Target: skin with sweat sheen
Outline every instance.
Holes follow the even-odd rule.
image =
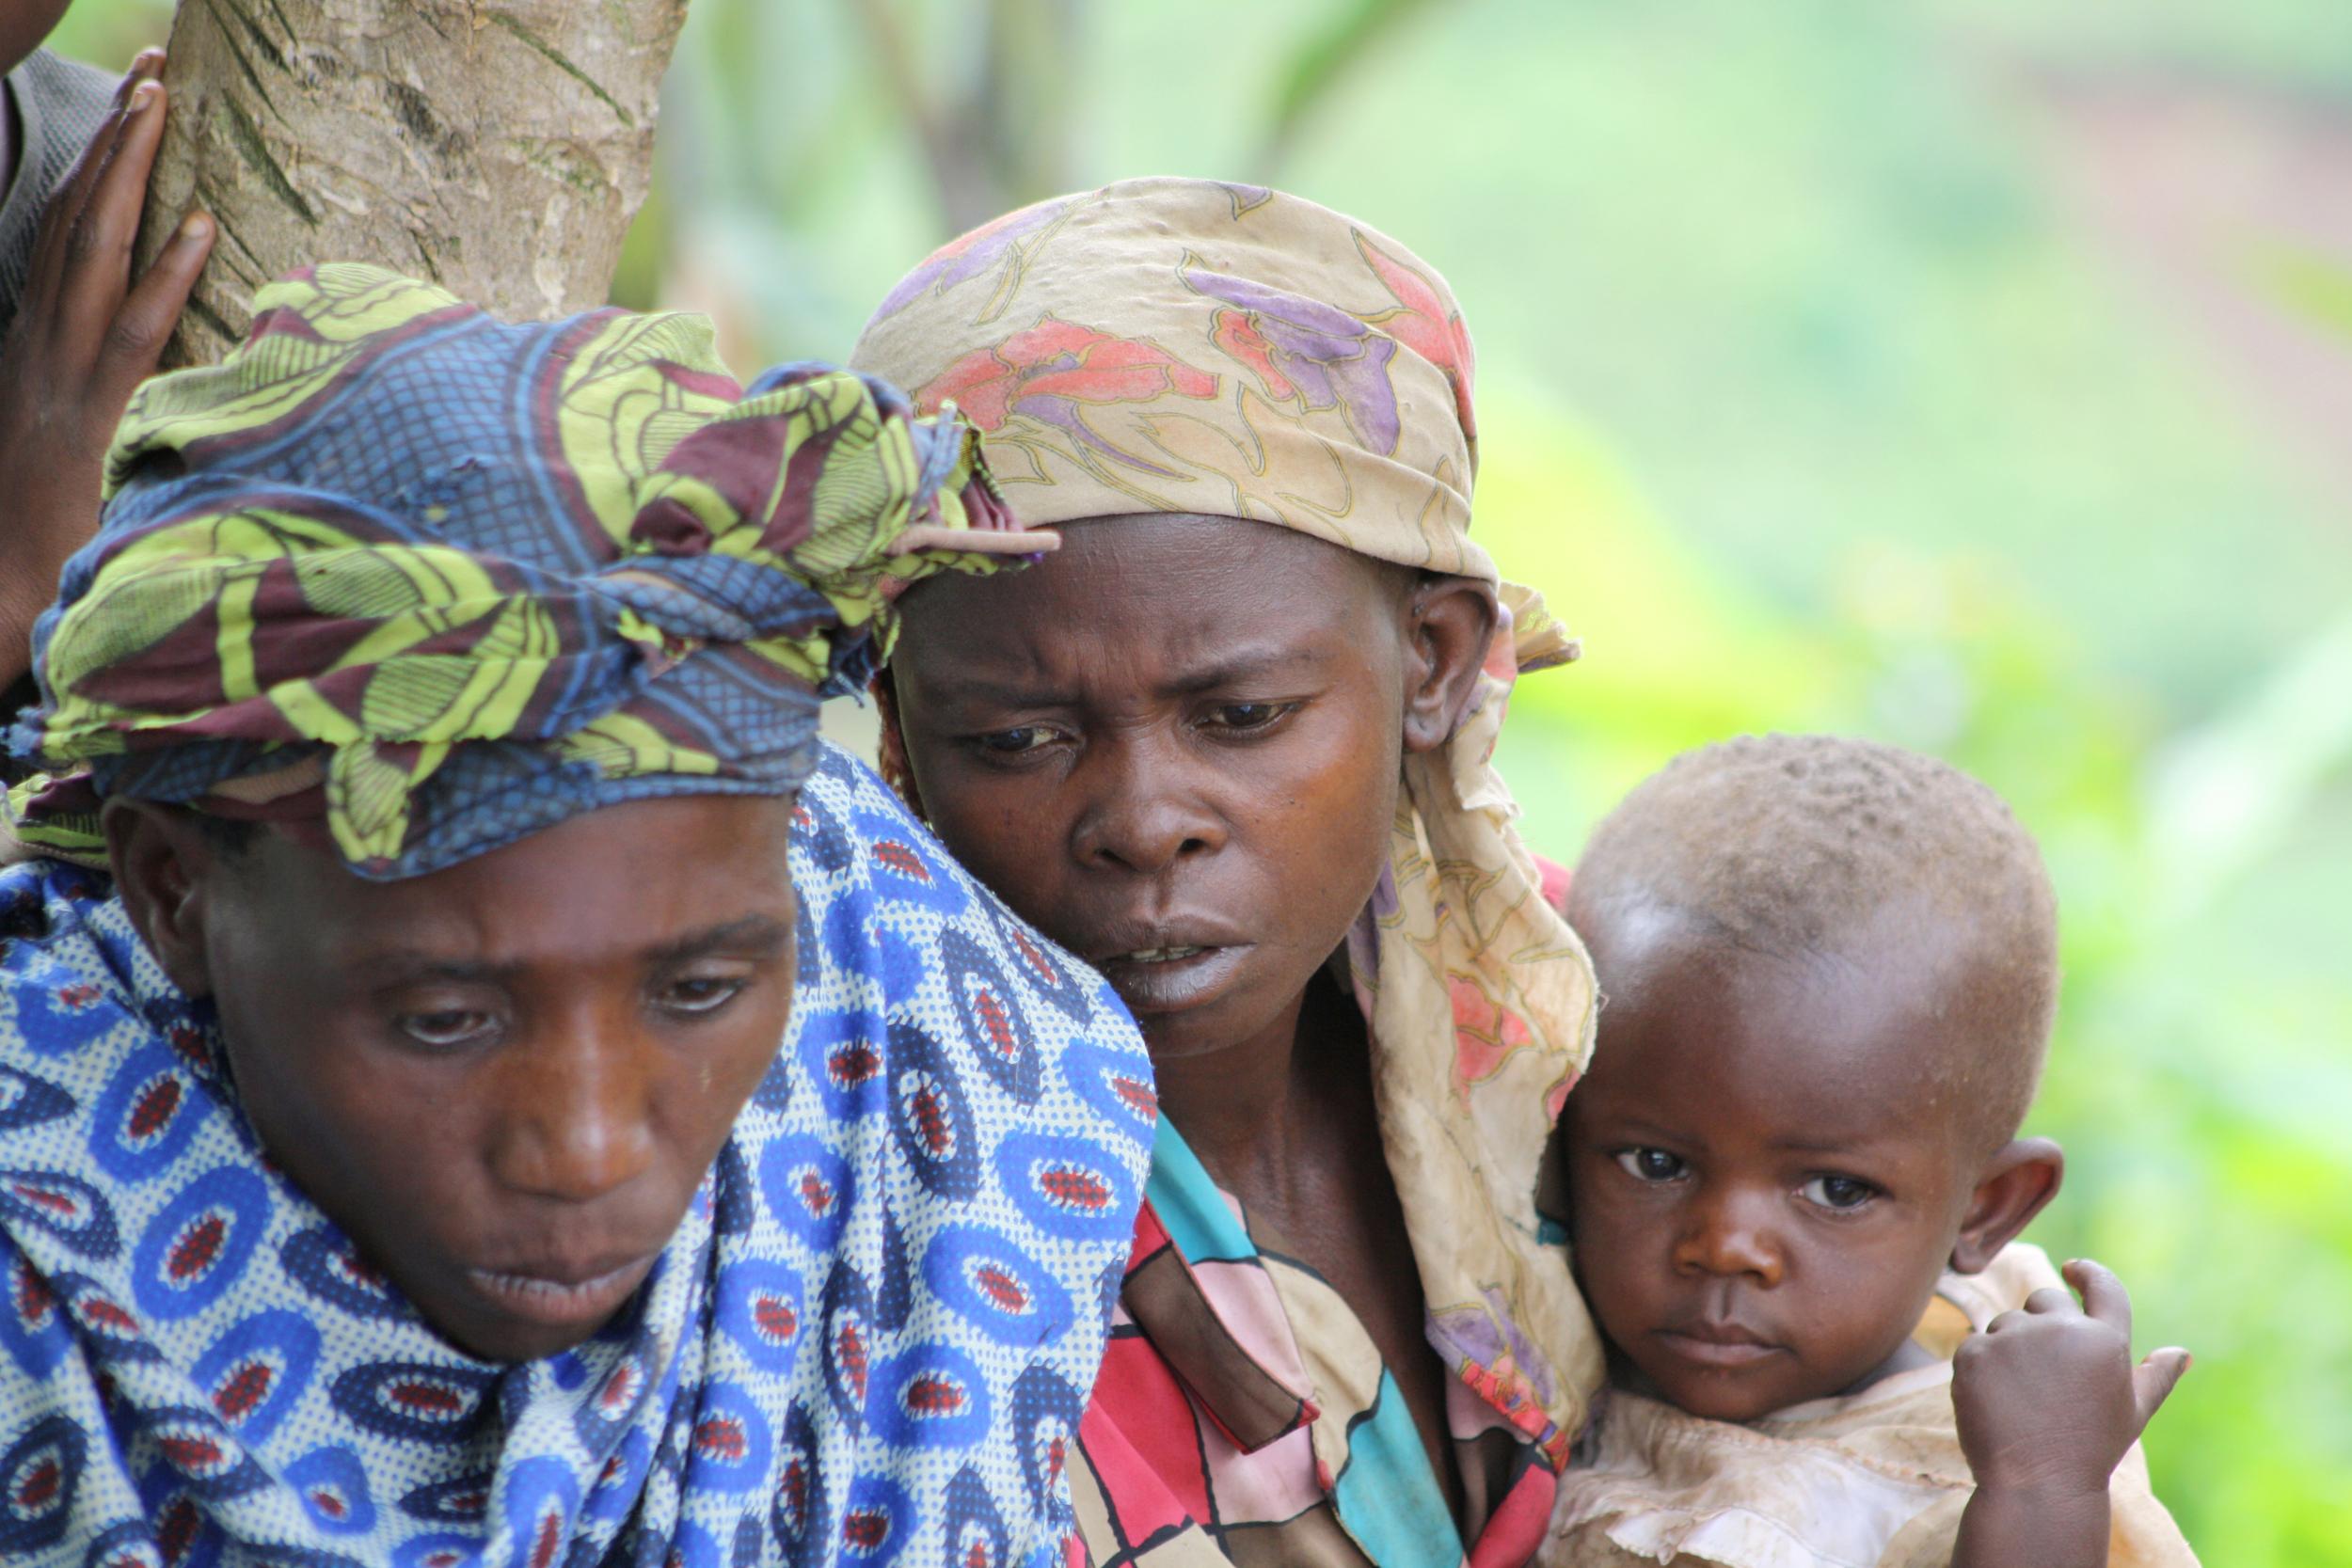
[[[1577,1264],[1588,1303],[1620,1357],[1619,1376],[1696,1415],[1733,1422],[1858,1387],[1929,1359],[1910,1337],[1943,1269],[1980,1270],[2057,1191],[2062,1157],[2046,1139],[2013,1140],[1988,1156],[1961,1075],[1938,1066],[1964,1061],[1986,1031],[2012,1026],[2001,1000],[1968,965],[1938,961],[1969,942],[1933,914],[1872,922],[1820,955],[1783,956],[1737,949],[1655,908],[1581,923],[1608,994],[1594,1061],[1569,1100],[1563,1122]]]
[[[1460,1497],[1443,1419],[1443,1371],[1423,1338],[1419,1281],[1372,1106],[1368,1046],[1356,1005],[1321,975],[1386,865],[1404,752],[1440,746],[1470,692],[1497,616],[1488,590],[1459,578],[1422,578],[1303,534],[1234,518],[1153,514],[1062,524],[1063,548],[1030,570],[989,580],[942,576],[908,592],[892,676],[908,758],[932,825],[958,858],[1021,914],[1100,970],[1134,1010],[1152,1056],[1162,1106],[1213,1175],[1349,1301],[1399,1381],[1450,1497]]]
[[[791,803],[764,798],[689,796],[613,804],[425,876],[375,883],[272,831],[226,851],[179,809],[116,800],[104,817],[115,870],[131,916],[176,985],[215,1001],[241,1104],[269,1154],[445,1337],[472,1354],[501,1362],[541,1357],[575,1345],[602,1326],[645,1278],[782,1040],[791,1006],[797,904],[786,864]]]

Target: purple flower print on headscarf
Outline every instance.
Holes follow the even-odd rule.
[[[1388,456],[1396,451],[1400,435],[1400,410],[1387,367],[1399,347],[1393,339],[1333,305],[1209,270],[1189,261],[1181,277],[1196,292],[1228,303],[1213,318],[1212,337],[1216,345],[1256,372],[1272,402],[1287,404],[1297,400],[1308,412],[1339,409],[1367,449]]]
[[[1068,200],[1041,202],[1009,214],[953,241],[931,255],[898,284],[876,310],[875,320],[888,318],[930,290],[943,293],[993,269],[1011,254],[1014,263],[999,282],[998,298],[1008,297],[1020,282],[1022,253],[1035,246],[1023,244],[1057,226],[1069,204]],[[993,319],[995,312],[990,309],[980,319]]]

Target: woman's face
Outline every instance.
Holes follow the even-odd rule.
[[[178,985],[215,999],[243,1108],[270,1155],[444,1336],[488,1360],[529,1360],[571,1347],[602,1326],[645,1278],[783,1038],[791,1001],[796,905],[787,868],[789,802],[701,795],[611,805],[433,874],[386,883],[359,879],[330,856],[269,832],[224,854],[182,816],[135,805],[109,809],[119,882],[143,935]]]
[[[69,8],[70,0],[0,0],[0,75],[11,71],[43,42]],[[0,128],[0,147],[5,147],[9,140],[4,128]],[[9,172],[4,166],[0,166],[0,177]]]
[[[1414,584],[1407,575],[1300,533],[1232,518],[1154,514],[1067,525],[1062,547],[1032,569],[992,578],[940,577],[909,593],[892,672],[908,757],[931,823],[956,856],[1025,918],[1102,971],[1136,1015],[1155,1061],[1165,1064],[1233,1047],[1279,1025],[1366,903],[1386,863],[1404,747],[1439,744],[1490,635],[1493,605],[1474,584]]]

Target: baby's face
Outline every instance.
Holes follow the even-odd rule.
[[[1939,957],[1953,950],[1930,921],[1891,923],[1823,958],[1781,958],[1716,946],[1665,916],[1589,932],[1607,995],[1594,1064],[1570,1098],[1565,1118],[1576,1263],[1601,1327],[1641,1375],[1634,1381],[1692,1414],[1736,1422],[1855,1387],[1926,1357],[1908,1341],[1952,1249],[1973,1191],[1976,1149],[1949,1078],[1930,1069],[1966,1050],[1986,1008],[1970,1005],[1966,985],[1936,980]]]

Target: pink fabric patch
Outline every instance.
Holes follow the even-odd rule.
[[[1212,1519],[1190,1402],[1178,1380],[1147,1339],[1131,1336],[1111,1340],[1090,1398],[1081,1418],[1079,1435],[1084,1450],[1130,1540],[1139,1540],[1191,1520]]]
[[[1529,1561],[1543,1543],[1558,1482],[1553,1473],[1539,1465],[1528,1467],[1490,1516],[1467,1559],[1468,1568],[1518,1568]]]
[[[1535,854],[1534,858],[1538,872],[1540,893],[1545,901],[1565,913],[1572,875],[1571,869]]]
[[[1245,1453],[1198,1410],[1195,1415],[1201,1455],[1212,1476],[1221,1523],[1277,1522],[1291,1519],[1325,1499],[1328,1488],[1321,1484],[1311,1426],[1301,1425],[1256,1451]]]
[[[1290,1321],[1270,1275],[1259,1262],[1213,1261],[1187,1264],[1196,1285],[1222,1325],[1246,1354],[1282,1388],[1311,1405],[1314,1393]]]
[[[1492,998],[1473,980],[1458,975],[1449,975],[1447,983],[1455,1025],[1457,1085],[1466,1086],[1492,1075],[1512,1052],[1532,1042],[1532,1037],[1524,1022]]]

